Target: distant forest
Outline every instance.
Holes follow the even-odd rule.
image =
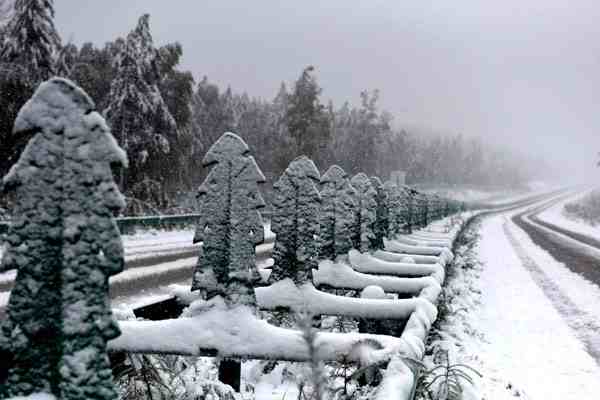
[[[151,32],[149,15],[142,15],[126,38],[119,37],[101,47],[85,42],[80,48],[71,43],[63,44],[53,22],[53,1],[32,2],[16,0],[14,10],[0,7],[0,107],[0,172],[3,176],[16,160],[30,137],[12,136],[12,125],[18,111],[31,95],[39,83],[55,75],[69,78],[86,91],[106,118],[115,138],[129,155],[129,169],[115,172],[122,190],[128,198],[130,214],[159,210],[163,212],[176,212],[201,181],[206,173],[201,160],[209,146],[225,131],[235,132],[245,140],[271,184],[292,160],[302,153],[312,158],[321,171],[336,163],[351,174],[362,172],[387,179],[392,170],[406,170],[408,184],[419,183],[504,188],[520,187],[545,168],[540,162],[462,135],[423,138],[393,127],[393,116],[379,107],[379,90],[366,90],[357,94],[357,105],[323,102],[316,67],[300,65],[298,79],[290,84],[282,83],[272,99],[258,98],[231,88],[220,87],[205,76],[197,83],[191,72],[178,68],[184,50],[178,42],[156,48]]]

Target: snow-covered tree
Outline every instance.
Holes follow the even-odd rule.
[[[334,259],[338,256],[346,254],[352,247],[351,237],[355,219],[356,201],[356,191],[351,185],[347,174],[338,165],[332,165],[321,177],[321,202],[319,246],[319,257],[329,259]]]
[[[15,0],[0,0],[0,31],[2,31],[7,23],[11,19],[14,12],[14,6]],[[1,41],[1,36],[0,39]]]
[[[3,181],[3,189],[16,195],[14,219],[7,237],[7,246],[0,272],[16,269],[17,275],[7,307],[7,318],[0,323],[0,351],[9,367],[7,380],[0,383],[0,397],[25,396],[35,392],[48,392],[61,399],[116,399],[106,347],[107,341],[119,335],[118,327],[112,318],[108,295],[108,277],[123,270],[123,246],[112,214],[124,206],[124,201],[113,180],[111,164],[127,165],[126,155],[117,145],[102,117],[94,109],[94,103],[82,90],[68,80],[54,78],[41,85],[19,113],[15,123],[15,133],[36,132],[20,158]]]
[[[31,136],[27,133],[23,133],[19,136],[12,134],[13,123],[19,110],[31,96],[37,85],[43,81],[55,75],[55,59],[61,46],[61,40],[53,24],[54,10],[52,0],[7,0],[0,4],[0,19],[4,19],[4,27],[0,20],[0,175],[4,175],[17,160],[25,145]]]
[[[208,298],[218,295],[222,295],[229,304],[246,304],[253,305],[255,301],[253,287],[260,279],[255,263],[255,246],[264,241],[264,228],[259,209],[265,206],[258,185],[265,182],[265,178],[252,156],[246,143],[237,135],[227,132],[209,149],[203,160],[204,167],[213,166],[203,184],[198,188],[199,211],[201,218],[197,225],[194,242],[204,242],[193,277],[192,290],[203,290]]]
[[[388,200],[387,193],[381,180],[378,177],[374,176],[370,178],[372,185],[376,192],[376,212],[374,228],[374,236],[370,246],[373,249],[383,249],[384,245],[383,238],[388,236],[389,219]]]
[[[319,86],[315,77],[313,74],[315,69],[313,66],[308,66],[302,72],[295,84],[292,92],[288,99],[288,105],[286,115],[286,119],[288,130],[296,143],[297,152],[308,156],[320,162],[316,157],[321,156],[322,152],[326,147],[330,139],[330,122],[324,105],[320,103],[319,97],[322,90]]]
[[[273,253],[274,264],[270,278],[271,281],[277,281],[289,277],[297,283],[312,282],[312,269],[317,267],[318,244],[316,238],[319,234],[319,211],[321,199],[316,185],[320,179],[319,172],[313,162],[307,156],[300,156],[291,162],[282,175],[274,185],[273,214],[271,222],[271,229],[276,235]]]
[[[358,173],[349,181],[356,191],[356,200],[355,219],[351,237],[352,239],[353,247],[362,252],[375,249],[372,244],[375,240],[375,228],[377,203],[376,201],[377,193],[367,175],[363,173]]]
[[[27,77],[32,85],[49,78],[55,74],[55,59],[61,47],[61,41],[53,23],[54,13],[53,0],[15,0],[13,13],[5,28],[6,34],[3,42],[0,47],[0,59],[4,63],[11,63],[17,65],[24,70]]]
[[[110,101],[104,112],[118,142],[128,152],[130,159],[130,167],[122,178],[122,188],[134,195],[146,192],[143,186],[162,186],[165,175],[169,169],[168,157],[177,133],[175,120],[164,101],[158,86],[159,80],[159,58],[157,50],[154,48],[149,26],[149,15],[145,14],[139,19],[137,27],[129,33],[125,42],[121,45],[116,58],[116,76],[111,85],[109,97]]]

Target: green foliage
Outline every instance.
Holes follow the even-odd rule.
[[[153,182],[162,185],[168,176],[169,167],[168,162],[177,134],[176,122],[166,105],[159,88],[160,74],[160,59],[158,51],[154,47],[149,25],[149,15],[145,14],[140,18],[135,29],[129,33],[125,42],[118,48],[115,77],[111,85],[108,105],[104,112],[117,140],[130,155],[130,167],[121,178],[121,187],[127,191],[144,182]]]
[[[307,156],[318,161],[323,161],[316,158],[322,155],[322,149],[326,147],[330,139],[330,125],[325,106],[320,103],[319,98],[321,90],[313,73],[315,69],[313,66],[308,66],[302,72],[299,78],[295,83],[293,92],[288,99],[288,105],[286,113],[286,119],[288,131],[296,143],[296,152]]]
[[[448,355],[447,351],[440,350],[437,355],[438,361],[436,366],[428,370],[422,369],[419,375],[418,387],[423,397],[429,400],[464,400],[465,389],[467,385],[473,386],[475,383],[472,375],[482,376],[477,370],[467,365],[459,363],[451,364]]]

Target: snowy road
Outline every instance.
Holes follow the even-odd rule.
[[[462,357],[478,367],[483,374],[483,392],[486,399],[543,399],[578,400],[599,398],[600,388],[600,287],[570,269],[537,244],[517,223],[527,219],[521,210],[490,216],[483,220],[477,252],[481,265],[474,282],[470,301],[476,304],[475,311],[466,316],[469,335],[461,352]],[[551,244],[555,252],[559,241],[555,239]]]

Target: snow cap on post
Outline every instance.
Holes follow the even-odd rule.
[[[277,281],[290,277],[296,284],[312,282],[312,269],[317,267],[318,246],[315,239],[319,234],[319,211],[321,200],[316,184],[320,180],[319,172],[312,160],[305,156],[300,156],[291,162],[274,186],[273,214],[271,221],[271,229],[276,235],[273,253],[274,263],[270,277],[270,281]]]
[[[376,212],[377,204],[376,199],[377,193],[366,174],[362,173],[357,173],[351,180],[351,184],[356,190],[357,207],[355,213],[355,219],[352,237],[353,247],[362,252],[376,249],[373,245],[375,238],[375,230]]]
[[[336,165],[332,165],[321,177],[321,202],[320,223],[319,246],[319,257],[333,260],[338,256],[346,254],[352,247],[351,234],[355,218],[356,200],[356,191],[349,182],[348,176],[343,169]]]
[[[261,279],[255,264],[255,246],[264,241],[264,226],[259,210],[265,206],[258,185],[265,182],[265,177],[252,157],[246,144],[237,134],[226,132],[209,149],[203,160],[204,167],[212,166],[211,170],[198,190],[199,212],[201,216],[195,233],[194,242],[204,241],[193,277],[192,290],[203,290],[208,298],[218,295],[222,295],[229,305],[240,304],[255,305],[253,286]]]
[[[16,196],[14,219],[7,236],[7,247],[0,271],[17,269],[17,276],[7,306],[7,317],[0,324],[0,353],[8,368],[8,378],[0,384],[0,397],[27,396],[36,392],[48,392],[61,399],[117,399],[117,393],[113,385],[110,365],[106,350],[107,341],[118,336],[120,332],[112,317],[108,294],[108,277],[122,271],[124,261],[121,237],[112,215],[126,205],[113,179],[111,163],[126,165],[126,155],[118,146],[103,119],[94,109],[94,104],[84,91],[68,80],[54,78],[41,84],[32,97],[21,109],[15,123],[15,134],[29,131],[35,134],[16,163],[3,181],[4,190],[14,192]]]
[[[378,177],[374,176],[370,178],[372,186],[373,186],[376,192],[376,215],[374,227],[374,237],[370,247],[374,249],[378,249],[380,250],[384,248],[383,238],[388,236],[389,217],[388,200],[387,195],[382,182]]]

